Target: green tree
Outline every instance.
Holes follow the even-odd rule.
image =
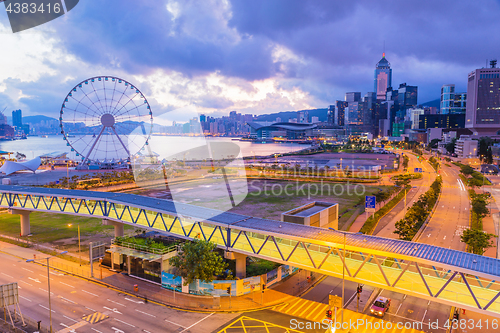
[[[448,153],[454,153],[456,142],[457,139],[455,138],[453,138],[451,142],[445,145],[445,147]]]
[[[467,165],[462,165],[460,168],[460,172],[466,176],[469,176],[473,174],[474,173],[474,169],[471,166]]]
[[[493,158],[491,146],[489,148],[488,146],[487,155],[486,153],[485,163],[488,164],[493,164]]]
[[[492,238],[497,236],[493,234],[483,232],[483,231],[475,229],[465,229],[461,237],[462,242],[466,243],[469,247],[470,252],[476,254],[483,255],[486,249],[494,245]]]
[[[178,255],[170,259],[169,260],[170,264],[178,270],[175,274],[184,278],[184,285],[191,283],[198,279],[207,282],[213,281],[215,276],[220,275],[228,265],[219,254],[215,252],[216,244],[203,240],[194,240],[196,241],[186,242],[181,245]]]
[[[485,160],[487,156],[489,146],[493,143],[493,140],[491,138],[487,137],[482,137],[479,141],[479,145],[478,154],[481,161]]]
[[[442,140],[438,139],[432,139],[430,143],[428,144],[428,148],[433,149],[437,148],[438,147],[438,143]]]
[[[487,207],[489,201],[486,195],[482,194],[471,194],[471,197],[472,211],[477,214],[479,218],[483,218],[489,214],[489,211]]]

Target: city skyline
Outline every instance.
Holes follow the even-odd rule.
[[[354,5],[291,2],[286,6],[280,2],[251,4],[208,2],[201,5],[181,4],[170,1],[161,6],[135,5],[138,16],[133,18],[128,15],[133,2],[125,2],[104,20],[96,4],[82,3],[62,20],[55,20],[25,33],[10,35],[5,11],[0,14],[0,30],[4,32],[2,39],[7,51],[4,55],[4,70],[0,76],[0,103],[12,109],[23,109],[26,115],[43,114],[54,117],[68,88],[91,73],[97,75],[120,75],[133,78],[149,98],[155,115],[194,103],[203,113],[221,115],[233,110],[243,113],[262,114],[283,111],[324,108],[342,98],[346,91],[373,91],[373,68],[382,53],[384,40],[393,73],[392,83],[406,82],[419,87],[419,103],[439,98],[441,85],[455,83],[458,91],[465,91],[468,72],[485,65],[486,58],[494,58],[499,53],[494,46],[486,51],[479,46],[487,24],[494,30],[492,17],[500,10],[498,3],[491,2],[488,12],[467,3],[430,5],[394,4],[388,7],[367,2],[358,2]],[[426,26],[413,21],[406,22],[399,31],[400,12],[412,11]],[[426,35],[430,30],[439,32],[456,31],[445,38],[427,39]],[[453,17],[459,14],[470,16],[465,25]],[[411,33],[414,37],[411,44],[402,36]],[[281,13],[275,17],[262,14],[273,12],[273,8]],[[102,5],[109,11],[116,4],[108,2]],[[450,53],[450,44],[462,51]],[[352,22],[357,29],[350,28],[345,22]],[[95,48],[87,48],[91,40]]]

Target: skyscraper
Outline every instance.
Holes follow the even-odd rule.
[[[387,88],[391,87],[392,81],[392,69],[390,68],[390,64],[385,57],[385,51],[381,60],[377,63],[375,71],[374,91],[376,94],[377,99],[385,100],[386,96],[386,92]]]
[[[363,104],[361,100],[361,92],[347,92],[345,95],[345,100],[348,105],[348,111],[345,116],[345,125],[362,125],[363,108]]]
[[[418,86],[410,86],[405,83],[401,83],[399,87],[398,92],[398,98],[399,110],[396,114],[400,119],[404,118],[406,114],[406,110],[410,108],[415,107],[417,104]]]
[[[12,111],[12,118],[13,126],[19,129],[23,128],[22,127],[22,111],[20,110],[14,110],[16,111]]]
[[[458,114],[465,113],[466,103],[466,93],[455,93],[455,84],[448,84],[442,86],[441,90],[440,111],[441,114]]]
[[[490,68],[477,69],[468,74],[468,78],[466,116],[465,127],[470,129],[475,136],[487,136],[500,135],[500,69],[496,67],[496,59],[490,62]]]
[[[346,117],[346,108],[348,108],[348,102],[336,100],[335,105],[330,105],[328,112],[328,122],[330,125],[334,125],[343,126],[347,123],[345,123]]]

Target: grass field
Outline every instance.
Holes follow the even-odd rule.
[[[63,214],[40,213],[36,212],[30,214],[30,230],[32,235],[28,238],[37,243],[47,243],[64,247],[78,245],[78,233],[77,225],[80,224],[80,232],[82,244],[88,243],[88,241],[108,239],[113,237],[114,233],[114,226],[104,226],[101,219],[72,216]],[[5,235],[13,237],[19,236],[20,232],[20,216],[3,212],[0,216],[0,235]],[[125,226],[126,230],[132,230],[133,228],[129,226]]]
[[[363,207],[365,195],[371,195],[386,188],[384,186],[350,185],[345,184],[300,182],[292,181],[285,181],[255,180],[250,183],[248,196],[236,207],[230,210],[231,212],[263,218],[277,220],[281,220],[281,213],[308,203],[314,201],[323,201],[339,204],[339,215],[342,215],[339,221],[339,228],[341,228],[349,219],[357,207]]]

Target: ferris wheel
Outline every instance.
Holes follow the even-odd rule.
[[[152,132],[153,120],[151,108],[146,98],[136,86],[125,80],[110,76],[97,76],[83,81],[78,84],[67,94],[60,111],[60,128],[66,142],[81,160],[80,166],[84,167],[92,163],[104,163],[114,161],[125,161],[139,152],[148,142]]]

